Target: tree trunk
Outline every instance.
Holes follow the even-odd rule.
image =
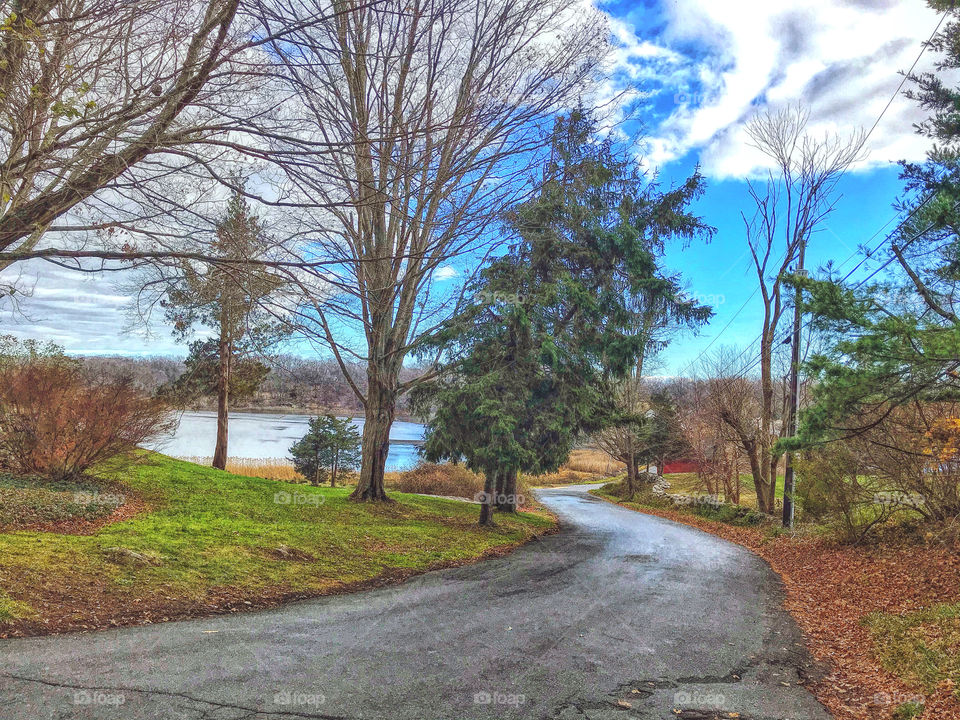
[[[222,324],[220,337],[219,350],[218,402],[216,443],[212,466],[221,470],[225,470],[227,458],[228,436],[229,388],[232,355],[230,340]]]
[[[338,471],[339,461],[339,449],[334,453],[332,466],[331,470],[330,485],[332,487],[336,487],[336,480]]]
[[[395,385],[388,386],[377,378],[372,372],[368,371],[368,389],[362,438],[362,459],[361,470],[357,485],[350,498],[359,501],[385,501],[389,500],[385,492],[384,483],[385,465],[389,447],[389,435],[395,412],[396,394]]]
[[[496,487],[496,476],[500,474],[497,472],[488,471],[485,473],[484,492],[483,501],[481,505],[479,523],[482,526],[489,526],[493,525],[494,498]]]
[[[503,470],[498,470],[496,473],[495,492],[495,508],[498,510],[508,510],[507,506],[506,497],[507,490],[506,489],[507,478],[508,472]]]
[[[637,468],[632,456],[627,465],[627,499],[631,499],[634,497],[636,490],[636,484]]]
[[[505,512],[515,513],[517,510],[517,489],[518,471],[514,468],[505,473],[503,493],[502,497],[498,498],[498,509]]]

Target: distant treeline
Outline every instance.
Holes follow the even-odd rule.
[[[334,360],[311,359],[292,355],[257,358],[271,369],[257,392],[236,409],[285,409],[312,412],[328,411],[343,415],[363,415],[363,408]],[[180,359],[165,357],[88,356],[81,359],[89,372],[110,377],[128,377],[142,390],[153,394],[164,386],[173,383],[185,370],[184,362]],[[363,366],[357,365],[350,368],[351,379],[364,391],[366,384],[366,376]],[[409,417],[410,411],[407,399],[401,396],[397,409],[398,419]],[[402,382],[421,373],[418,368],[404,368],[400,378]],[[200,403],[196,409],[214,409],[216,399],[212,396]]]

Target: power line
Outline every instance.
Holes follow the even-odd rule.
[[[935,37],[950,11],[945,11],[941,16],[937,24],[911,65],[909,70],[904,74],[896,89],[864,137],[863,141],[864,145],[878,126],[887,111],[898,96],[906,82],[913,73],[926,50]],[[705,356],[707,352],[729,328],[736,319],[757,294],[759,287],[757,287],[719,332],[697,356],[685,368],[679,375],[684,375]],[[871,252],[863,253],[864,257],[840,282],[844,282],[885,244],[888,238],[885,238],[881,244]],[[933,197],[929,196],[918,206],[911,211],[907,218],[900,222],[894,232],[902,228],[904,224]],[[868,239],[866,243],[870,242],[876,237],[894,220],[899,216],[898,212]],[[753,344],[762,339],[763,332],[747,346],[745,351],[740,353],[733,362],[739,359]],[[859,249],[850,254],[838,267],[842,267],[854,257],[863,251]],[[891,263],[891,259],[868,277],[873,277],[878,271]],[[846,171],[845,167],[839,176],[838,181]],[[751,364],[750,369],[757,363],[759,359]]]

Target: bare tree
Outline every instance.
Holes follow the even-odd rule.
[[[137,181],[131,171],[155,154],[175,152],[175,148],[203,135],[212,117],[201,111],[214,87],[225,87],[224,66],[245,42],[232,31],[240,0],[149,0],[133,3],[122,0],[16,0],[0,2],[0,69],[0,251],[4,252],[4,267],[15,259],[28,257],[47,232],[104,227],[83,212],[84,203],[106,190],[122,194],[125,184]],[[60,228],[54,223],[70,212],[72,218]]]
[[[263,129],[289,180],[291,197],[299,197],[303,226],[298,230],[315,256],[334,260],[322,274],[327,287],[296,314],[304,330],[327,344],[364,409],[363,462],[354,499],[382,500],[384,465],[398,397],[432,374],[428,372],[405,383],[400,379],[405,360],[458,302],[458,292],[434,282],[438,268],[453,274],[458,263],[466,276],[480,264],[502,210],[531,190],[527,174],[546,140],[542,122],[589,92],[609,37],[603,16],[572,0],[418,0],[362,6],[351,0],[333,0],[330,9],[300,0],[286,0],[261,5],[264,27],[292,25],[296,20],[310,19],[271,48],[281,67],[277,70],[295,91],[299,102],[288,104],[284,134]],[[366,387],[354,381],[349,368],[354,360],[366,364]]]
[[[763,314],[760,342],[760,396],[755,418],[758,431],[745,427],[737,414],[727,414],[732,429],[749,457],[760,510],[773,512],[780,454],[774,451],[774,443],[790,425],[792,409],[783,397],[778,397],[774,372],[775,354],[785,336],[780,330],[785,311],[794,305],[792,299],[784,296],[785,282],[793,272],[803,268],[807,245],[832,211],[839,197],[836,185],[847,169],[862,158],[865,134],[861,131],[848,138],[833,136],[815,138],[806,133],[809,116],[807,110],[798,107],[762,113],[749,123],[746,131],[751,142],[773,165],[764,184],[749,182],[749,192],[756,208],[752,216],[743,215],[747,241],[758,280]],[[724,378],[723,382],[737,383],[736,378]]]
[[[744,462],[742,447],[728,425],[715,412],[724,405],[713,402],[710,392],[711,381],[696,380],[685,387],[678,405],[679,425],[688,449],[688,458],[696,463],[698,477],[708,493],[716,496],[722,493],[727,503],[740,504],[740,469]]]

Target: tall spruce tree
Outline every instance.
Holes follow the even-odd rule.
[[[496,498],[503,498],[499,509],[515,511],[517,473],[538,474],[554,470],[565,461],[578,438],[617,421],[617,410],[610,400],[607,384],[629,372],[650,339],[635,332],[639,315],[666,299],[689,312],[710,313],[682,295],[679,279],[660,267],[665,244],[671,238],[693,239],[710,235],[711,229],[687,211],[688,204],[703,191],[702,179],[697,172],[681,186],[664,193],[642,172],[628,150],[609,140],[597,141],[593,119],[579,110],[556,121],[551,140],[551,155],[535,197],[511,210],[504,225],[512,241],[509,251],[486,268],[473,289],[474,305],[446,326],[433,342],[446,350],[447,371],[437,381],[418,390],[412,400],[421,413],[433,412],[427,427],[425,454],[430,460],[461,460],[485,476],[485,501],[481,511],[480,524],[490,524]],[[650,299],[649,305],[637,306],[640,297]]]

